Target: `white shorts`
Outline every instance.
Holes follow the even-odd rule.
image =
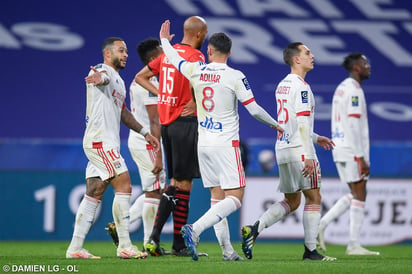
[[[138,168],[141,181],[142,189],[144,192],[148,192],[160,189],[164,189],[166,184],[166,180],[165,173],[164,169],[157,174],[152,173],[155,157],[156,155],[153,149],[153,146],[149,145],[150,144],[145,145],[145,150],[140,147],[138,148],[129,143],[129,149],[132,157],[136,164]]]
[[[86,178],[96,177],[100,177],[104,181],[122,173],[127,172],[128,170],[125,162],[119,151],[118,147],[116,148],[103,146],[102,142],[93,143],[93,148],[84,148],[84,151],[89,161],[86,170]]]
[[[359,173],[359,169],[357,161],[354,158],[352,161],[340,162],[335,162],[339,177],[342,182],[347,183],[355,183],[361,181],[361,178]],[[362,179],[366,179],[368,178],[364,178]]]
[[[321,184],[321,173],[320,166],[318,160],[312,160],[315,161],[315,168],[313,173],[311,176],[305,177],[301,174],[304,167],[304,161],[292,162],[279,165],[279,177],[280,175],[278,190],[283,193],[295,193],[301,191],[312,189],[320,188]]]
[[[234,189],[246,186],[244,169],[243,168],[239,146],[239,142],[234,141],[232,147],[207,147],[199,146],[198,149],[199,167],[204,187],[207,188],[219,186],[223,189]]]

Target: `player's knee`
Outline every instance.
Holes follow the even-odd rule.
[[[192,181],[190,180],[175,180],[176,186],[178,188],[183,190],[190,191],[192,187]]]
[[[301,199],[299,198],[301,197],[297,197],[295,198],[285,198],[285,200],[284,200],[288,205],[290,209],[290,212],[293,212],[294,211],[299,207]]]

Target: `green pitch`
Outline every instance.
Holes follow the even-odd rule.
[[[312,262],[302,261],[303,248],[302,244],[294,243],[271,243],[258,241],[254,249],[254,256],[252,260],[246,260],[242,262],[223,262],[220,247],[215,243],[201,243],[198,248],[198,252],[207,252],[210,257],[200,257],[198,262],[193,262],[190,257],[165,256],[161,257],[149,257],[144,260],[123,260],[115,257],[115,246],[110,242],[86,242],[85,248],[97,256],[101,256],[102,260],[83,260],[65,259],[65,252],[69,242],[16,242],[0,241],[0,273],[32,272],[63,273],[107,273],[112,274],[135,273],[149,274],[168,273],[178,274],[189,273],[237,274],[246,273],[283,273],[287,274],[298,273],[385,273],[398,274],[412,273],[412,245],[397,245],[374,247],[370,249],[380,251],[381,256],[345,256],[345,246],[328,246],[327,255],[337,257],[337,262]],[[242,256],[239,242],[233,245]],[[164,247],[170,247],[170,243],[165,243]]]

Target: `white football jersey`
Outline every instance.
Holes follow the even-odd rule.
[[[276,156],[278,164],[300,161],[302,161],[304,153],[302,142],[298,128],[297,117],[301,115],[308,115],[310,116],[308,128],[310,135],[310,141],[313,133],[314,121],[314,115],[315,103],[314,96],[308,83],[307,83],[299,76],[295,74],[288,74],[278,85],[275,91],[277,106],[277,122],[283,127],[284,131],[283,137],[276,142]],[[317,159],[313,143],[311,141],[310,146],[311,158]]]
[[[103,142],[104,146],[120,147],[120,128],[121,112],[123,108],[126,95],[126,91],[124,82],[119,73],[109,66],[104,64],[99,64],[94,67],[100,72],[106,72],[110,80],[109,85],[103,85],[95,86],[92,84],[87,84],[87,95],[86,118],[86,127],[82,145],[86,148],[92,148],[94,142]],[[90,70],[89,75],[93,74],[94,70]]]
[[[134,81],[130,84],[130,92],[129,90],[130,100],[130,110],[136,120],[145,128],[150,129],[150,122],[148,114],[146,109],[146,105],[157,105],[157,101],[158,99],[156,95],[154,95]],[[129,145],[132,140],[132,143],[137,142],[136,145],[140,144],[146,146],[147,142],[143,136],[133,130],[130,130],[129,137]],[[159,84],[156,76],[150,77],[150,81],[157,89]]]
[[[239,140],[239,127],[238,100],[244,105],[254,101],[254,97],[246,77],[241,71],[230,68],[227,64],[221,63],[212,63],[206,64],[202,62],[197,62],[193,63],[187,62],[181,62],[180,71],[189,79],[195,91],[195,96],[197,104],[197,113],[199,126],[198,129],[199,134],[198,141],[198,146],[221,146],[232,145],[232,140]]]
[[[360,85],[355,79],[348,77],[338,85],[333,96],[332,107],[331,127],[332,139],[336,145],[334,149],[332,150],[334,161],[344,161],[353,160],[355,156],[360,157],[364,157],[365,161],[369,163],[369,150],[370,146],[369,139],[369,132],[367,110],[365,98],[363,90]],[[360,125],[359,132],[351,129],[349,122],[349,117],[355,117],[359,119]],[[359,151],[356,151],[356,148],[353,142],[358,142]]]

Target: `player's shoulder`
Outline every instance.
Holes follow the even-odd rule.
[[[239,83],[239,81],[243,82],[244,86],[245,84],[246,89],[250,89],[250,86],[246,76],[242,71],[235,68],[231,67],[226,64],[220,64],[216,69],[218,70],[216,71],[221,71],[221,73],[226,80],[224,81],[230,82],[234,84]]]
[[[206,62],[202,61],[198,61],[196,62],[195,62],[198,67],[199,65],[199,69],[203,71],[207,70],[208,68],[208,64]]]
[[[190,46],[185,44],[175,44],[174,46],[178,51],[180,53],[188,60],[193,62],[196,61],[200,61],[205,62],[206,60],[204,55],[201,51]]]
[[[307,82],[301,77],[299,75],[290,73],[279,83],[282,85],[289,86],[293,88],[291,89],[304,90],[310,90],[310,86],[308,82]]]
[[[346,94],[348,95],[352,94],[356,94],[363,93],[363,90],[360,84],[355,79],[348,77],[341,82],[338,87],[343,90],[345,90]]]
[[[104,67],[105,66],[107,66],[105,64],[101,63],[98,64],[93,67],[96,69],[100,69]]]
[[[225,64],[220,68],[225,71],[226,74],[230,75],[234,78],[237,79],[241,79],[246,78],[245,74],[240,70],[232,67],[226,64]]]
[[[93,66],[94,68],[95,69],[99,71],[108,71],[108,68],[110,68],[109,66],[103,63],[99,63]]]

